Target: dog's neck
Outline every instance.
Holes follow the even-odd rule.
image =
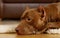
[[[58,5],[54,4],[48,5],[47,7],[45,7],[45,13],[46,13],[46,17],[48,21],[56,21],[56,19],[58,18],[58,13],[59,13],[58,8],[59,8]],[[58,8],[57,8],[58,7]]]

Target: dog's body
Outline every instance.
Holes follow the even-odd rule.
[[[54,28],[60,28],[60,21],[59,23],[60,19],[60,3],[53,3],[51,4],[47,5],[49,6],[43,7],[45,6],[40,6],[40,10],[46,11],[44,13],[47,15],[45,16],[44,16],[47,20],[46,19],[47,23],[45,30],[47,29]],[[52,23],[49,23],[50,22]]]

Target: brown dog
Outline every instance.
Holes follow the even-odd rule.
[[[37,34],[43,32],[43,30],[45,27],[45,20],[46,20],[44,16],[45,14],[43,16],[44,11],[42,10],[42,11],[38,8],[29,9],[29,8],[28,6],[24,12],[21,17],[22,19],[19,25],[17,26],[16,31],[18,34]],[[41,12],[43,11],[43,13]],[[39,29],[39,33],[38,31]],[[26,29],[25,30],[25,28],[26,28]],[[24,31],[23,32],[23,30],[24,30]]]
[[[21,16],[22,19],[21,22],[23,22],[16,28],[16,32],[18,28],[18,32],[17,33],[19,33],[19,34],[40,34],[41,33],[43,33],[47,29],[50,28],[50,25],[45,25],[47,21],[48,22],[48,21],[56,21],[57,20],[60,19],[60,16],[59,15],[60,15],[59,7],[60,8],[59,6],[60,6],[59,4],[60,4],[60,3],[54,3],[54,4],[51,4],[46,7],[40,6],[39,8],[33,8],[33,9],[30,9],[27,7],[23,14],[22,14],[22,16]],[[27,27],[28,30],[30,30],[28,31],[26,30],[26,31],[21,31],[24,30],[24,28],[26,28]],[[31,26],[32,28],[30,29],[30,28],[28,29],[28,27],[30,27]],[[53,27],[54,28],[55,27],[56,28],[55,26],[53,27],[52,25],[51,27]],[[54,25],[55,23],[52,24]],[[31,31],[30,33],[28,32]],[[21,28],[21,27],[23,27]],[[31,30],[32,29],[32,31]],[[22,24],[23,23],[23,24]],[[21,26],[20,26],[21,25]],[[60,27],[60,26],[59,26]],[[20,29],[21,29],[21,30]],[[25,33],[24,33],[25,32]],[[27,32],[27,33],[26,33]]]

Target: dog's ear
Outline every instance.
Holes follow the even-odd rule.
[[[39,6],[37,9],[37,10],[39,14],[42,19],[43,20],[44,20],[46,16],[46,13],[45,8],[47,8],[43,6]]]
[[[43,6],[39,6],[37,9],[37,10],[39,14],[39,15],[43,17],[44,15],[44,11],[45,11]]]
[[[29,6],[25,6],[27,7],[24,9],[29,10],[30,9]]]
[[[27,11],[29,10],[29,6],[26,6],[25,10],[22,15],[21,18],[23,18],[29,13]]]
[[[44,8],[44,6],[38,6],[37,10],[38,12],[42,12],[42,11]]]

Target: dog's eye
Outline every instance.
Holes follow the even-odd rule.
[[[31,22],[32,20],[29,18],[26,19],[27,22]]]
[[[29,17],[28,20],[30,20]]]

